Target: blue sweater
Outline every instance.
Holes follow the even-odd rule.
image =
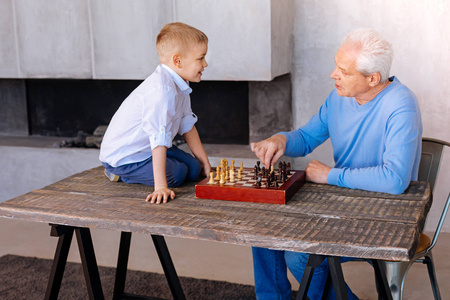
[[[330,137],[333,148],[335,165],[326,178],[329,184],[355,189],[359,189],[396,194],[403,193],[411,180],[417,180],[421,151],[422,125],[419,106],[413,93],[396,78],[391,77],[392,82],[371,101],[363,105],[359,105],[354,98],[339,96],[334,89],[321,107],[318,114],[314,115],[302,128],[289,132],[282,132],[287,138],[285,156],[305,156]]]

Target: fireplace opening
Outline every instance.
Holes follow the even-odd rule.
[[[122,102],[142,81],[138,80],[87,80],[65,79],[25,79],[29,135],[64,137],[76,137],[79,132],[93,133],[96,128],[101,125],[107,125]],[[199,119],[196,126],[203,143],[224,144],[249,144],[249,83],[245,81],[204,81],[199,83],[192,83],[191,104],[193,112],[197,114]]]

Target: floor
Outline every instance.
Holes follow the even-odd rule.
[[[53,148],[53,144],[61,140],[53,138],[41,139],[0,138],[0,162],[3,166],[0,185],[0,202],[27,191],[11,188],[15,186],[23,188],[24,182],[28,183],[28,190],[38,188],[63,178],[81,169],[89,168],[98,163],[98,152],[94,150],[85,151],[63,150]],[[253,275],[251,251],[250,247],[211,242],[172,238],[166,240],[179,275],[206,279],[226,281],[245,284],[253,284]],[[49,236],[50,228],[48,224],[28,222],[12,219],[0,218],[0,255],[12,254],[52,259],[57,239]],[[372,268],[368,263],[350,262],[343,265],[344,273],[347,282],[360,299],[377,299]],[[129,265],[129,269],[163,273],[149,235],[133,234]],[[115,266],[117,257],[120,232],[93,229],[92,233],[98,264],[104,266]],[[450,250],[450,233],[442,233],[433,252],[441,291],[442,299],[450,299],[450,260],[445,260]],[[404,299],[433,299],[426,267],[420,264],[414,264],[407,276],[404,292]],[[210,160],[213,165],[222,157],[233,155],[242,157],[246,166],[255,162],[248,146],[222,146],[218,151],[216,147],[207,145],[207,152],[215,158]],[[69,261],[80,261],[75,239],[69,255]],[[290,276],[294,289],[298,288],[298,283]],[[68,164],[70,160],[76,161],[75,166]],[[58,168],[48,167],[49,164],[57,164]],[[33,170],[28,165],[37,165]],[[50,174],[47,178],[42,174]]]

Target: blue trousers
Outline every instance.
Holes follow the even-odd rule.
[[[169,187],[178,187],[186,181],[196,181],[201,171],[201,165],[199,161],[190,154],[183,151],[175,146],[167,149],[166,174],[167,182]],[[110,166],[109,164],[103,163],[105,169],[114,174],[120,176],[120,180],[126,183],[138,183],[151,186],[154,186],[154,181],[152,157],[150,157],[143,161],[115,167]]]
[[[291,290],[291,286],[287,276],[287,267],[299,283],[302,278],[309,255],[304,253],[266,249],[253,247],[252,250],[253,254],[255,285],[255,292],[258,300],[292,300]],[[319,267],[315,268],[307,295],[312,300],[321,300],[324,289],[329,272],[328,262],[326,258]],[[358,299],[356,295],[346,286],[349,299]],[[332,286],[327,299],[336,300],[333,287]],[[353,258],[342,257],[341,262],[349,261]]]

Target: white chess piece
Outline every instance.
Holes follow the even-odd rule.
[[[213,175],[214,175],[214,172],[210,172],[210,181],[209,179],[208,184],[214,184],[215,183]]]

